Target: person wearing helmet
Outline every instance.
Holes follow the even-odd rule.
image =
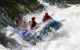
[[[44,22],[50,19],[52,19],[52,17],[48,15],[47,11],[43,17],[42,22]]]
[[[31,21],[29,22],[30,26],[30,28],[31,30],[34,29],[35,25],[36,26],[35,16],[33,16],[32,18],[31,16]]]

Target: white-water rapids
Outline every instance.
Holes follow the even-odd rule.
[[[67,8],[61,9],[56,6],[52,5],[54,6],[50,5],[49,5],[45,3],[44,3],[47,7],[46,6],[46,11],[48,11],[49,15],[50,15],[55,19],[62,22],[63,24],[62,30],[57,33],[58,34],[52,35],[54,36],[53,39],[49,40],[46,40],[41,42],[36,45],[33,46],[29,44],[16,34],[10,38],[13,38],[19,43],[23,45],[24,46],[17,46],[17,48],[13,48],[12,50],[80,50],[80,6],[72,5],[72,6]],[[43,15],[39,13],[32,13],[34,14],[29,14],[24,17],[26,17],[34,15],[38,17],[36,17],[37,20],[35,21],[40,22],[41,22],[41,17],[39,17]],[[4,48],[1,44],[0,46],[0,50],[7,50],[7,48]],[[8,33],[10,33],[9,30]],[[41,3],[43,3],[42,1]]]

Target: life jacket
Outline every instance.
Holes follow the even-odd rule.
[[[44,16],[43,21],[44,22],[50,19],[52,19],[52,17],[50,16]]]
[[[36,26],[36,22],[34,21],[32,21],[31,29],[32,27],[32,29]]]

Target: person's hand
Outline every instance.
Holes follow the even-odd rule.
[[[66,19],[62,19],[59,21],[64,22],[66,21]]]

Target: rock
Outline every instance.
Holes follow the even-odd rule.
[[[5,34],[0,32],[0,43],[4,46],[6,46],[8,42],[7,38]]]

